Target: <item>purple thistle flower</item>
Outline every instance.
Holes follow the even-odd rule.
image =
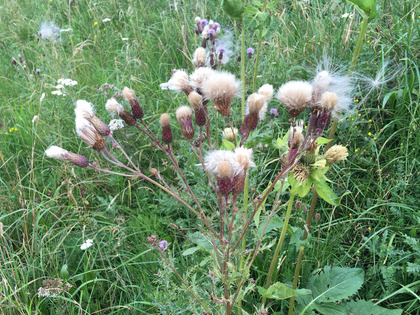
[[[208,21],[206,19],[202,19],[201,21],[201,25],[203,26],[207,25]]]
[[[172,8],[173,6],[172,2],[171,4],[170,2],[169,7]]]
[[[215,29],[220,28],[220,24],[216,22],[215,21],[214,26]]]
[[[163,250],[167,247],[168,243],[166,240],[162,240],[159,244],[160,249]]]
[[[273,108],[271,108],[270,111],[270,115],[271,119],[275,119],[273,118],[278,117],[278,113],[277,109]]]
[[[254,49],[251,47],[250,46],[247,50],[248,58],[251,59],[253,52],[254,54]]]
[[[40,69],[36,69],[36,72],[39,76],[40,72]]]

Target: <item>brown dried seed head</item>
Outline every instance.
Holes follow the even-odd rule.
[[[201,107],[202,96],[196,92],[194,91],[188,95],[188,101],[191,106],[195,109]]]
[[[200,47],[196,49],[194,53],[194,57],[193,62],[196,68],[202,67],[205,65],[206,55],[206,49],[202,47]]]
[[[332,111],[336,105],[338,103],[339,99],[336,93],[332,92],[324,92],[321,99],[322,107],[326,108],[327,110]]]
[[[331,165],[339,161],[345,160],[346,159],[348,155],[348,151],[346,147],[341,145],[333,145],[326,153],[326,155],[327,165]]]

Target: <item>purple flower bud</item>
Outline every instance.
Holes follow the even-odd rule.
[[[215,21],[214,26],[215,29],[220,28],[220,24],[216,22]]]
[[[173,6],[172,2],[171,4],[170,2],[169,7],[172,8]]]
[[[237,58],[238,62],[241,62],[241,55],[238,55],[238,60]]]
[[[40,69],[36,69],[36,72],[39,76],[40,72]]]
[[[277,109],[273,108],[271,109],[270,110],[270,115],[271,119],[276,118],[274,117],[278,117],[278,113]]]
[[[12,62],[13,65],[17,65],[17,63],[15,59],[16,58],[12,58],[11,64]]]
[[[168,243],[166,240],[162,240],[159,244],[160,249],[163,250],[167,247]]]
[[[254,49],[251,47],[247,49],[248,58],[251,59],[253,52],[254,54]]]
[[[203,26],[207,25],[208,21],[206,19],[202,19],[201,21],[201,25]]]

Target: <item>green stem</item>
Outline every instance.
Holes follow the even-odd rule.
[[[244,18],[242,21],[241,46],[241,76],[242,88],[241,107],[241,112],[243,119],[245,116],[245,67],[245,27]],[[245,0],[244,3],[245,5]]]
[[[353,55],[351,64],[349,70],[349,74],[351,74],[355,69],[360,53],[363,43],[366,32],[367,32],[367,28],[369,21],[368,17],[364,17],[362,24],[361,32],[360,32],[359,36]]]
[[[249,176],[249,172],[247,172],[244,188],[243,215],[243,228],[246,228],[247,219],[248,197]],[[246,249],[246,232],[243,238],[242,237],[241,249],[240,264],[239,269],[239,273],[242,274],[244,269],[245,257],[244,253]],[[238,299],[238,315],[242,315],[242,294]]]
[[[258,40],[257,51],[255,63],[254,67],[253,80],[253,85],[252,92],[254,93],[256,89],[256,80],[258,67],[259,61],[260,51],[261,47],[262,37],[263,30],[261,28],[259,31]],[[264,0],[263,8],[262,9],[262,13],[264,13],[266,8],[267,0]]]
[[[286,214],[281,233],[280,238],[276,247],[274,255],[271,262],[265,286],[266,290],[270,286],[274,270],[277,263],[279,253],[283,243],[286,233],[288,226],[289,221],[292,207],[295,196],[295,194],[291,194],[290,199],[289,198]],[[266,301],[266,299],[264,296],[262,303],[264,305]]]

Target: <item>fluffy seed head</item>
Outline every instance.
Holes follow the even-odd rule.
[[[76,129],[78,136],[92,148],[98,151],[104,150],[105,146],[105,141],[102,137],[89,121],[85,119],[79,117],[77,118],[76,119]]]
[[[162,127],[165,126],[169,126],[170,124],[170,118],[169,114],[165,113],[163,113],[160,117],[160,123]]]
[[[64,160],[64,156],[68,153],[68,151],[60,147],[56,146],[50,146],[45,152],[48,157],[56,159]]]
[[[238,93],[240,88],[240,83],[233,74],[226,72],[216,72],[210,76],[204,81],[203,86],[203,92],[205,96],[212,101],[215,105],[215,109],[222,115],[226,117],[230,116],[230,110],[233,99]]]
[[[197,68],[190,76],[191,85],[195,88],[197,89],[201,89],[204,81],[215,72],[215,71],[210,68],[206,67],[199,67],[201,68]]]
[[[277,96],[278,99],[285,104],[287,110],[292,117],[297,117],[305,108],[310,102],[312,98],[312,85],[306,82],[302,81],[291,81],[282,85],[279,90]]]
[[[125,110],[124,107],[113,98],[112,98],[108,100],[107,101],[105,106],[107,110],[108,111],[113,114],[119,115],[119,113]]]
[[[250,95],[247,100],[247,112],[250,113],[258,113],[264,105],[266,102],[266,97],[263,95],[258,93],[254,93]]]
[[[309,173],[307,169],[303,166],[299,165],[296,165],[293,169],[293,176],[296,181],[300,182],[304,182],[309,177]]]
[[[322,107],[328,110],[328,111],[332,111],[338,103],[339,99],[336,93],[332,92],[324,92],[321,99]]]
[[[274,91],[273,86],[269,84],[265,84],[259,88],[258,93],[263,95],[267,98],[266,99],[267,102],[270,101],[273,95]]]
[[[135,99],[137,99],[135,94],[134,90],[127,87],[124,87],[122,92],[125,99],[128,101]]]
[[[348,155],[348,151],[346,147],[341,145],[333,145],[326,153],[326,157],[327,165],[331,165],[339,161],[345,160],[346,159]]]
[[[303,142],[304,141],[303,130],[303,120],[298,120],[295,126],[291,126],[289,130],[289,135],[288,139],[289,147],[293,149],[297,149]]]
[[[176,115],[177,119],[181,124],[181,120],[186,119],[184,120],[188,119],[191,120],[192,116],[192,112],[190,107],[186,106],[180,106],[176,111]]]
[[[135,94],[134,90],[127,87],[124,87],[123,92],[122,92],[124,97],[130,105],[132,110],[133,117],[136,119],[142,119],[144,115],[143,111],[139,104],[138,100]]]
[[[169,81],[160,85],[163,90],[168,89],[173,90],[178,92],[182,91],[188,95],[192,90],[188,77],[188,73],[184,70],[174,70],[174,71]]]
[[[198,24],[201,22],[201,18],[197,16],[196,18],[195,16],[195,23]]]
[[[88,119],[95,115],[94,114],[93,107],[91,103],[84,100],[77,100],[76,102],[75,113],[76,117],[79,117],[87,119]]]
[[[206,171],[215,175],[218,175],[218,167],[220,163],[220,162],[225,161],[229,163],[232,167],[232,171],[236,173],[238,166],[234,158],[234,154],[232,151],[222,150],[215,150],[217,151],[212,151],[207,154],[205,158],[205,169]]]
[[[196,92],[194,91],[192,91],[188,96],[188,101],[190,104],[194,109],[202,107],[201,106],[202,96]]]
[[[227,161],[225,160],[220,162],[217,168],[217,172],[219,177],[223,178],[232,176],[232,167],[230,163]]]
[[[250,167],[255,167],[255,163],[252,160],[252,152],[253,152],[252,148],[248,149],[243,147],[237,147],[234,151],[234,158],[237,163],[242,170],[246,170]]]
[[[193,62],[196,68],[202,67],[205,65],[206,57],[206,49],[202,47],[200,47],[195,50],[194,55]]]

